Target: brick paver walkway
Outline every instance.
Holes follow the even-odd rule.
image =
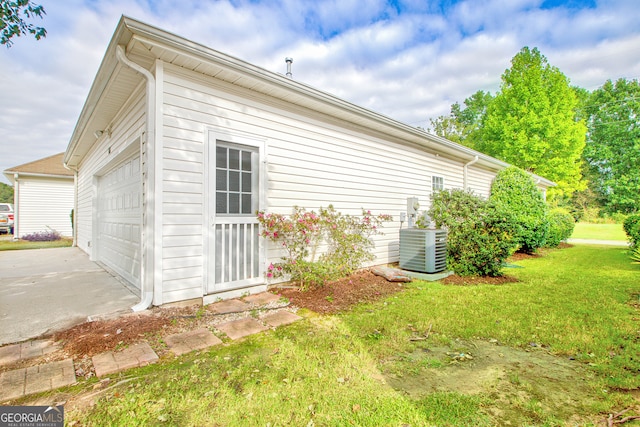
[[[9,365],[17,362],[20,360],[28,359],[42,356],[49,353],[54,352],[60,348],[60,346],[52,341],[48,340],[34,340],[21,343],[0,347],[0,366]]]
[[[75,372],[72,358],[4,372],[0,374],[0,402],[18,398],[30,394],[53,390],[76,382]],[[128,347],[120,351],[110,351],[96,355],[92,359],[96,376],[101,377],[128,369],[147,365],[158,361],[158,356],[146,341]],[[300,317],[286,310],[277,310],[258,318],[248,317],[215,325],[215,328],[224,333],[233,340],[297,321]],[[168,349],[177,356],[193,351],[205,349],[209,347],[222,344],[222,340],[206,328],[200,328],[195,330],[163,337]],[[35,340],[27,342],[0,347],[0,366],[12,364],[22,360],[42,356],[60,349],[59,344],[46,340]],[[206,307],[215,313],[222,314],[245,312],[278,301],[279,296],[266,292],[239,299],[220,301]]]
[[[74,384],[76,380],[74,367],[72,358],[64,360],[5,372],[0,375],[0,401],[3,401],[20,397],[30,394],[52,390],[64,386]]]
[[[101,377],[113,373],[136,367],[145,366],[149,364],[154,363],[158,360],[158,356],[147,343],[139,343],[126,348],[120,352],[113,351],[102,353],[93,357],[92,360],[95,371],[97,377]]]
[[[204,349],[212,346],[221,344],[223,342],[205,327],[197,330],[167,336],[164,340],[171,352],[178,356],[192,351]]]
[[[249,317],[242,319],[228,322],[216,325],[217,329],[223,332],[230,338],[234,340],[269,329],[258,321]]]

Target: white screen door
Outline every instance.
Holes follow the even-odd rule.
[[[260,147],[219,140],[215,140],[215,147],[211,144],[209,150],[210,201],[209,206],[210,214],[208,280],[207,292],[212,293],[241,288],[263,283],[261,267],[261,254],[259,238],[259,224],[255,213],[260,209]]]

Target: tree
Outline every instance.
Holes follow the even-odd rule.
[[[30,19],[36,17],[42,18],[46,13],[43,6],[35,4],[28,0],[18,0],[14,1],[0,0],[0,44],[6,45],[7,47],[11,47],[13,43],[11,39],[15,36],[19,36],[28,34],[32,34],[38,40],[47,36],[44,28],[35,26],[31,23],[27,23],[25,19]]]
[[[592,93],[587,109],[588,117],[588,134],[584,157],[589,167],[591,180],[590,186],[598,195],[606,212],[611,213],[619,212],[628,213],[640,211],[640,83],[636,80],[619,79],[614,84],[609,80],[603,86]]]
[[[14,192],[13,187],[3,183],[0,183],[0,202],[5,203],[13,203],[14,201]]]
[[[438,135],[472,148],[475,148],[476,142],[479,139],[482,128],[482,123],[488,106],[493,99],[491,93],[480,90],[464,100],[464,108],[457,102],[451,106],[451,112],[449,116],[441,116],[434,120],[430,120],[434,133]]]
[[[512,60],[512,67],[503,73],[500,91],[488,106],[483,125],[481,139],[477,144],[477,149],[512,164],[555,181],[559,187],[548,190],[550,196],[569,196],[575,191],[586,187],[581,175],[581,155],[585,144],[586,128],[584,121],[577,118],[579,104],[576,93],[570,86],[567,78],[559,69],[548,64],[547,59],[535,48],[524,47]]]

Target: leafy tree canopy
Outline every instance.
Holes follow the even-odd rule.
[[[640,83],[636,80],[619,79],[614,83],[609,80],[603,86],[592,93],[586,110],[588,115],[588,135],[584,154],[590,173],[590,186],[598,195],[603,204],[605,211],[612,213],[618,212],[629,213],[640,211]]]
[[[565,75],[558,69],[548,64],[547,59],[535,48],[524,47],[512,60],[512,67],[503,73],[500,91],[488,105],[483,124],[481,138],[476,145],[477,149],[512,164],[555,181],[559,186],[549,191],[550,196],[557,195],[570,195],[575,191],[585,187],[581,174],[581,155],[585,143],[586,127],[584,121],[576,119],[579,104],[576,92],[570,85]]]
[[[14,201],[14,191],[13,187],[3,183],[0,183],[0,202],[5,203],[13,203]]]
[[[35,26],[25,20],[37,17],[42,18],[46,13],[43,6],[35,4],[28,0],[18,0],[14,1],[4,0],[0,0],[0,43],[10,48],[13,43],[11,39],[15,36],[19,36],[28,34],[32,34],[37,40],[46,37],[46,31],[44,28]]]
[[[434,120],[430,120],[433,132],[438,135],[467,146],[471,148],[475,148],[476,142],[478,140],[486,110],[493,97],[490,93],[480,90],[464,100],[464,107],[457,102],[451,106],[451,112],[449,116],[441,116]]]

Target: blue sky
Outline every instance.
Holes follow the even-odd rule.
[[[479,89],[494,92],[499,88],[501,75],[510,65],[510,60],[523,46],[536,47],[576,85],[593,91],[608,79],[640,79],[640,9],[636,0],[501,0],[383,1],[379,0],[277,1],[243,0],[35,0],[48,12],[43,20],[35,22],[48,30],[47,38],[38,42],[28,37],[20,37],[10,49],[0,48],[0,90],[3,110],[0,119],[0,171],[65,150],[97,69],[120,16],[124,14],[273,71],[285,73],[285,57],[293,57],[293,75],[295,79],[411,125],[429,127],[429,119],[448,113],[451,103],[460,102]]]

